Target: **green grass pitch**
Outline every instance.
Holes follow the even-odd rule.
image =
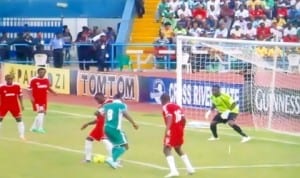
[[[94,108],[89,107],[66,105],[51,103],[46,118],[45,126],[47,133],[42,135],[33,133],[28,131],[33,119],[34,114],[29,107],[24,112],[24,119],[26,126],[26,136],[28,140],[26,143],[18,139],[17,128],[13,119],[9,116],[5,118],[0,133],[0,178],[117,178],[161,178],[168,173],[167,165],[162,152],[162,138],[164,131],[162,119],[159,110],[156,114],[132,112],[132,115],[139,124],[141,128],[136,132],[125,120],[123,126],[129,140],[129,149],[122,158],[124,167],[113,171],[107,164],[97,164],[93,163],[89,164],[82,163],[83,157],[82,153],[84,141],[91,127],[81,132],[80,129],[81,125],[93,118]],[[189,156],[192,163],[196,168],[196,174],[188,176],[181,161],[178,156],[175,156],[177,165],[180,169],[180,177],[223,178],[232,178],[236,177],[249,178],[295,178],[299,177],[300,171],[300,137],[278,134],[265,131],[256,131],[251,128],[244,128],[249,135],[253,137],[253,140],[244,144],[240,144],[240,137],[227,126],[220,126],[219,132],[221,139],[215,142],[208,142],[207,139],[210,135],[209,129],[194,129],[188,128],[186,131],[184,149]],[[106,154],[102,144],[94,142],[94,153]]]

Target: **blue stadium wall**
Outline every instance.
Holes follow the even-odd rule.
[[[0,13],[0,17],[35,17],[44,18],[59,17],[62,15],[67,18],[121,18],[122,16],[126,1],[127,0],[0,0],[0,5],[1,9]],[[57,2],[63,2],[68,3],[68,7],[64,9],[58,8],[56,5]]]

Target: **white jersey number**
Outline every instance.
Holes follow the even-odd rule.
[[[175,113],[175,123],[177,123],[181,121],[183,116],[182,112],[180,111],[182,110],[177,110],[173,113]]]
[[[111,109],[107,110],[106,118],[109,122],[110,121],[113,119],[113,111],[114,110]]]

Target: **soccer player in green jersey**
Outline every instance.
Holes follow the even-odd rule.
[[[123,116],[130,122],[135,129],[138,129],[138,125],[133,121],[132,117],[128,114],[127,110],[127,106],[122,101],[122,95],[120,94],[116,94],[112,103],[105,104],[102,108],[100,108],[98,112],[103,114],[105,118],[105,122],[104,129],[106,135],[109,140],[113,145],[112,154],[112,158],[108,158],[106,161],[111,167],[115,169],[119,166],[118,159],[127,149],[128,151],[128,143],[125,134],[122,130],[122,120]]]
[[[218,140],[217,128],[217,124],[222,123],[226,124],[226,123],[242,136],[242,143],[247,142],[251,139],[250,137],[245,134],[239,126],[235,123],[235,119],[237,118],[239,111],[239,109],[236,103],[231,96],[227,94],[220,91],[220,87],[218,85],[214,85],[212,88],[212,95],[211,97],[212,105],[211,109],[207,111],[205,115],[205,119],[208,119],[210,114],[211,114],[211,111],[216,109],[217,113],[214,117],[210,124],[210,128],[213,135],[212,137],[207,140],[211,140],[210,141]]]

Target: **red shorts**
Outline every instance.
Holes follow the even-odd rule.
[[[184,129],[182,128],[183,129],[170,130],[168,135],[166,137],[165,135],[164,141],[164,145],[167,146],[172,147],[176,147],[181,146],[184,142]]]
[[[107,138],[104,132],[103,126],[102,124],[100,125],[101,124],[96,124],[96,125],[90,133],[89,136],[98,141],[99,141],[103,139]]]
[[[4,118],[6,116],[7,112],[10,112],[11,113],[13,117],[18,118],[22,117],[21,116],[21,110],[19,106],[15,106],[11,107],[7,106],[0,106],[0,118]]]
[[[34,102],[32,103],[33,111],[40,112],[46,112],[47,110],[47,102]]]

